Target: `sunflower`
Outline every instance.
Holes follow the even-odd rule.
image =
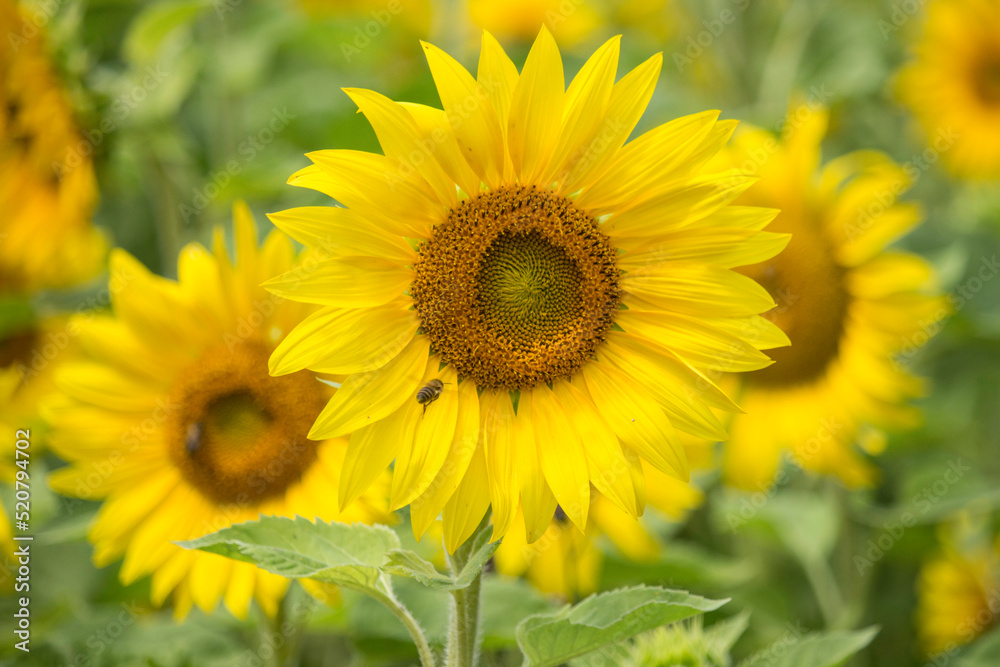
[[[748,489],[762,489],[773,484],[782,451],[789,451],[794,461],[806,469],[836,475],[850,486],[871,483],[873,472],[855,446],[876,454],[884,444],[883,428],[914,426],[919,416],[905,401],[924,393],[923,383],[907,371],[899,353],[910,354],[930,337],[947,311],[941,298],[932,295],[933,269],[920,257],[884,248],[919,222],[921,214],[916,205],[895,200],[910,185],[905,170],[880,153],[866,151],[851,153],[820,167],[820,143],[827,126],[827,111],[803,105],[792,110],[781,142],[763,129],[739,135],[719,160],[736,168],[735,173],[759,175],[760,181],[737,201],[743,205],[774,206],[782,211],[767,229],[793,234],[787,249],[775,258],[740,270],[768,289],[777,305],[767,316],[785,332],[793,345],[773,352],[775,365],[740,376],[739,402],[745,413],[734,417],[723,459],[724,475],[729,482]]]
[[[995,625],[1000,559],[995,551],[989,548],[961,554],[951,546],[927,561],[921,569],[917,585],[918,603],[916,618],[918,633],[922,646],[929,655],[951,650],[967,643]]]
[[[474,25],[495,34],[500,38],[529,40],[535,37],[541,26],[545,25],[563,44],[577,44],[587,39],[603,24],[600,3],[593,0],[578,0],[568,3],[563,0],[510,0],[501,4],[491,0],[467,0],[469,17]]]
[[[516,521],[495,554],[497,572],[512,576],[525,576],[539,591],[566,599],[579,599],[596,591],[604,555],[596,542],[605,537],[626,557],[634,561],[650,561],[660,553],[660,544],[641,524],[633,520],[619,508],[598,493],[593,493],[586,535],[571,524],[559,507],[548,528],[539,540],[529,545],[522,525]],[[643,469],[648,504],[677,522],[701,503],[702,495],[698,489],[647,465]]]
[[[116,250],[111,255],[113,316],[77,317],[80,341],[90,360],[63,366],[56,379],[62,391],[46,408],[53,427],[50,446],[71,464],[51,474],[51,486],[61,493],[87,499],[105,499],[88,536],[95,545],[94,561],[101,567],[125,554],[119,577],[125,584],[151,572],[153,602],[160,605],[173,590],[177,616],[185,616],[192,604],[209,613],[222,598],[231,613],[244,618],[252,596],[272,616],[288,584],[286,579],[216,555],[182,549],[173,544],[264,515],[320,517],[331,520],[371,522],[386,515],[374,491],[339,512],[334,499],[347,440],[335,438],[314,443],[305,436],[333,389],[308,371],[273,379],[267,372],[267,358],[284,335],[314,309],[266,294],[259,286],[264,277],[287,271],[296,264],[290,240],[274,230],[258,249],[256,228],[248,208],[240,203],[235,208],[236,265],[230,262],[221,229],[216,229],[213,251],[192,243],[182,250],[178,267],[179,283],[155,276],[124,251]],[[303,277],[312,269],[308,259],[297,267]]]
[[[297,208],[271,216],[275,224],[309,247],[331,247],[340,252],[305,279],[282,275],[264,285],[276,295],[324,306],[290,333],[270,358],[271,373],[279,376],[308,369],[348,376],[313,426],[310,438],[351,435],[340,485],[340,503],[351,502],[395,460],[390,507],[409,506],[418,537],[440,513],[449,551],[467,539],[492,504],[494,540],[508,533],[520,507],[528,543],[547,531],[557,504],[576,527],[586,529],[592,487],[632,518],[643,511],[642,464],[686,482],[689,472],[676,430],[723,438],[723,429],[709,408],[737,409],[703,371],[724,365],[751,371],[771,363],[757,348],[782,344],[784,336],[758,314],[775,305],[765,289],[729,268],[761,261],[783,248],[786,237],[759,231],[776,212],[728,205],[752,180],[707,174],[703,166],[726,142],[736,125],[707,112],[674,120],[626,143],[649,99],[663,59],[656,55],[615,83],[620,40],[612,38],[587,61],[566,91],[560,53],[551,34],[543,26],[520,74],[492,35],[484,33],[477,77],[430,43],[423,45],[444,109],[397,103],[369,90],[346,90],[372,125],[386,155],[334,149],[308,154],[314,164],[293,175],[289,183],[319,190],[347,206]],[[415,396],[434,380],[436,400],[420,403]]]
[[[967,177],[991,179],[1000,178],[1000,5],[992,0],[933,0],[928,4],[923,36],[914,48],[913,61],[902,69],[897,80],[897,96],[914,111],[927,136],[932,159],[939,153],[956,174]]]
[[[40,288],[65,287],[94,276],[101,268],[107,248],[103,235],[90,223],[97,192],[90,147],[76,125],[73,114],[48,59],[42,31],[9,0],[0,0],[0,33],[5,35],[5,47],[0,52],[0,211],[0,295],[27,295]]]

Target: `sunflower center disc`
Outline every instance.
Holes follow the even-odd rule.
[[[611,324],[619,303],[618,271],[615,264],[615,251],[592,217],[574,207],[570,200],[533,187],[508,186],[478,195],[456,206],[421,247],[411,291],[423,330],[444,362],[453,364],[461,376],[473,379],[479,387],[494,389],[525,389],[571,375],[592,356]]]
[[[983,60],[973,71],[974,87],[982,102],[989,105],[1000,105],[1000,53]]]
[[[745,374],[746,380],[755,384],[771,386],[789,386],[807,383],[818,379],[837,356],[848,312],[849,299],[844,282],[844,270],[833,262],[829,245],[819,232],[802,225],[789,225],[783,213],[768,227],[768,231],[793,233],[792,239],[784,251],[769,261],[738,270],[758,282],[770,293],[777,306],[764,315],[785,332],[791,342],[790,346],[768,350],[767,354],[776,362],[763,369]]]
[[[287,487],[297,481],[316,459],[317,443],[307,438],[308,430],[328,399],[319,382],[307,371],[272,378],[266,369],[270,348],[247,340],[230,349],[226,345],[210,349],[194,364],[182,373],[170,397],[168,418],[165,426],[170,456],[187,480],[213,501],[224,504],[250,505],[283,493]]]

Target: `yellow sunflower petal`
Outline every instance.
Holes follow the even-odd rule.
[[[445,112],[464,159],[483,182],[492,188],[499,184],[504,165],[503,140],[497,115],[486,91],[461,64],[440,49],[425,42],[421,42]]]
[[[520,494],[522,519],[525,529],[525,537],[528,543],[536,542],[547,530],[556,507],[557,501],[544,477],[539,458],[539,443],[534,432],[532,412],[532,391],[525,391],[520,394],[516,419],[514,424],[516,441],[524,444],[518,448],[518,473],[521,487]]]
[[[626,273],[621,280],[623,289],[668,310],[695,316],[713,315],[718,316],[741,317],[763,313],[774,307],[774,301],[768,292],[753,280],[727,269],[693,262],[671,262],[649,267],[643,272]]]
[[[685,454],[673,426],[655,401],[636,388],[631,378],[613,367],[599,362],[594,362],[585,366],[582,371],[588,390],[594,401],[602,406],[604,416],[623,444],[631,448],[657,468],[686,482],[689,477]]]
[[[588,464],[580,434],[575,425],[569,419],[565,408],[548,387],[543,384],[532,389],[532,413],[540,464],[550,489],[568,518],[581,530],[585,530],[590,503],[590,480]]]
[[[419,405],[415,401],[408,401],[393,414],[373,424],[364,427],[352,433],[342,466],[338,502],[341,511],[361,496],[385,470],[397,455],[399,448],[412,439],[419,413]]]
[[[471,536],[483,518],[491,502],[489,477],[483,447],[477,447],[466,472],[459,486],[442,511],[445,547],[451,554]]]
[[[587,150],[605,121],[605,111],[611,96],[617,70],[620,48],[620,35],[610,39],[587,60],[566,91],[564,116],[557,143],[550,161],[550,165],[541,179],[543,184],[562,179],[558,177],[571,172],[578,161],[588,159]]]
[[[422,139],[420,130],[408,112],[397,103],[374,91],[362,89],[344,89],[372,125],[386,156],[394,159],[416,171],[426,180],[435,193],[439,201],[446,206],[451,207],[457,203],[455,186],[438,162],[433,151],[433,145],[426,145]]]
[[[383,366],[375,370],[351,375],[342,384],[316,420],[309,434],[312,439],[324,439],[347,435],[362,427],[376,422],[394,412],[406,401],[414,400],[427,362],[429,343],[425,336],[417,336],[396,356]]]
[[[263,283],[264,287],[273,294],[296,301],[345,308],[356,308],[380,306],[402,295],[412,281],[412,271],[391,260],[368,256],[357,256],[322,260],[314,265],[293,270]]]
[[[669,183],[673,172],[682,166],[687,158],[709,134],[715,124],[718,115],[718,111],[707,111],[671,121],[642,135],[622,148],[613,162],[597,181],[581,193],[577,201],[578,206],[601,213],[610,212],[627,202],[636,202],[658,194],[664,183]]]
[[[511,99],[507,133],[507,144],[515,175],[522,184],[530,184],[540,181],[557,142],[562,119],[565,90],[565,81],[561,57],[554,39],[548,29],[543,25],[529,53]]]
[[[430,487],[446,460],[450,448],[443,445],[451,443],[455,431],[459,407],[457,374],[451,365],[439,371],[440,358],[432,355],[427,362],[427,370],[423,379],[425,383],[436,378],[440,379],[444,384],[439,398],[423,407],[412,440],[403,444],[396,458],[390,498],[390,509],[394,510],[409,504]]]
[[[419,539],[443,510],[448,501],[456,491],[463,478],[476,450],[479,439],[479,398],[474,382],[464,381],[458,384],[458,416],[453,438],[444,465],[426,491],[411,504],[411,520],[415,536]]]
[[[553,389],[568,418],[578,428],[588,464],[590,480],[603,495],[633,518],[639,515],[635,491],[627,462],[616,434],[605,421],[589,396],[567,381],[553,382]]]
[[[651,98],[662,66],[662,54],[657,54],[627,74],[613,86],[604,121],[595,139],[587,148],[583,157],[574,164],[559,187],[559,193],[567,195],[587,187],[604,174],[605,170],[612,164],[618,153],[636,126]]]
[[[271,356],[269,366],[272,375],[282,375],[307,368],[320,372],[342,374],[370,371],[382,367],[399,352],[413,337],[419,324],[418,320],[405,301],[399,300],[379,307],[353,310],[345,310],[329,307],[323,308],[307,318],[288,334]]]
[[[502,537],[507,531],[515,518],[518,505],[520,481],[518,476],[516,444],[513,435],[513,423],[515,416],[509,395],[505,392],[495,392],[485,391],[480,398],[480,420],[484,430],[483,449],[487,470],[488,488],[491,501],[494,527],[492,537],[493,541]]]
[[[401,236],[389,234],[353,210],[339,207],[318,206],[294,208],[268,215],[269,219],[280,229],[307,247],[323,250],[334,256],[351,255],[368,255],[382,258],[404,265],[411,263],[417,255]]]

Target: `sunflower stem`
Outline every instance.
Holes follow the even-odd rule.
[[[375,594],[370,589],[363,591],[376,599],[389,609],[405,626],[416,646],[422,667],[437,667],[434,654],[424,634],[417,621],[395,596],[390,589],[387,594]]]
[[[481,600],[481,590],[482,570],[480,570],[470,585],[463,589],[452,591],[452,599],[450,627],[446,663],[446,667],[473,667],[478,663],[479,653],[479,619]],[[453,577],[457,577],[465,567],[472,553],[473,546],[480,531],[489,529],[489,514],[487,514],[473,535],[452,554],[445,551]]]

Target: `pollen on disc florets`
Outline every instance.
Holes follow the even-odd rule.
[[[472,379],[478,386],[491,389],[525,389],[571,375],[592,357],[613,321],[620,299],[616,252],[592,216],[575,207],[571,200],[534,187],[506,186],[474,196],[451,210],[446,221],[436,226],[430,238],[420,246],[411,292],[423,330],[444,362],[454,365],[460,376]]]
[[[167,447],[172,460],[187,480],[209,499],[222,504],[250,505],[281,494],[305,473],[317,458],[317,443],[307,438],[307,434],[329,397],[322,384],[308,370],[274,378],[267,373],[271,347],[250,340],[231,347],[221,346],[207,350],[195,363],[180,373],[165,407]]]

